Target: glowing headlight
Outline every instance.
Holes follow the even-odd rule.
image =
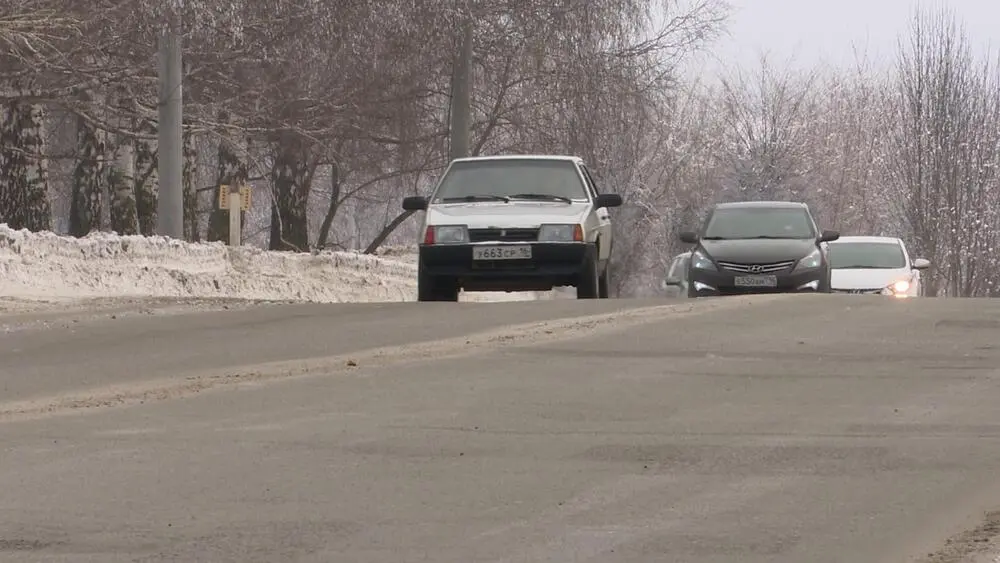
[[[801,259],[795,267],[792,273],[818,268],[822,262],[822,258],[820,250],[816,248],[805,257]]]
[[[562,242],[583,241],[583,230],[581,225],[577,224],[546,224],[541,226],[538,236],[539,242]]]
[[[693,252],[690,261],[690,268],[713,271],[717,270],[715,265],[703,252],[699,250]]]
[[[911,286],[911,281],[903,279],[905,280],[899,280],[894,282],[883,289],[882,294],[889,295],[901,298],[908,297],[907,293]]]

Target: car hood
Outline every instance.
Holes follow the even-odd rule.
[[[831,288],[836,289],[879,289],[884,288],[901,279],[910,279],[910,270],[904,267],[896,269],[831,269]]]
[[[427,224],[433,225],[450,224],[464,224],[472,228],[508,227],[515,228],[530,228],[549,223],[581,223],[589,208],[588,202],[576,202],[569,204],[562,202],[529,202],[518,201],[509,203],[497,202],[486,202],[443,204],[432,205],[427,211]]]
[[[738,239],[734,240],[702,240],[700,244],[713,259],[721,261],[741,263],[757,263],[762,264],[793,260],[798,260],[806,256],[816,248],[816,242],[812,239]]]

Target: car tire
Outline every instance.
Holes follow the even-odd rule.
[[[449,301],[454,302],[458,301],[459,288],[457,281],[446,278],[434,277],[426,274],[418,269],[418,278],[417,289],[418,295],[417,299],[419,302],[440,301]]]
[[[598,271],[598,264],[595,256],[591,255],[585,261],[583,268],[576,285],[577,299],[594,299],[599,298],[600,282],[600,275]]]
[[[610,284],[608,267],[605,267],[602,273],[599,277],[598,282],[598,297],[601,299],[609,299],[609,294]]]

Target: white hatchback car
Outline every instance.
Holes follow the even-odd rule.
[[[920,281],[920,272],[930,266],[930,261],[921,258],[911,259],[903,241],[895,237],[869,236],[842,236],[837,240],[828,243],[828,259],[831,265],[831,287],[833,293],[870,294],[889,295],[902,298],[922,296]]]
[[[403,209],[410,211],[426,211],[420,237],[418,275],[418,301],[457,301],[459,291],[547,291],[560,286],[574,286],[580,299],[609,298],[609,265],[613,244],[613,234],[609,208],[622,206],[621,195],[600,192],[591,173],[580,157],[545,155],[512,155],[463,158],[452,160],[429,197],[413,196],[403,199]]]

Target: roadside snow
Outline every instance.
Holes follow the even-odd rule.
[[[112,233],[95,233],[83,238],[60,236],[50,232],[34,233],[24,230],[16,231],[0,223],[0,300],[44,300],[52,302],[100,297],[184,297],[327,302],[358,302],[413,301],[416,296],[416,264],[413,250],[395,248],[389,250],[390,256],[373,256],[350,252],[327,252],[312,254],[267,251],[250,247],[231,248],[221,243],[189,243],[164,237],[122,236]],[[505,301],[537,298],[532,294],[472,294],[462,294],[462,301]]]

